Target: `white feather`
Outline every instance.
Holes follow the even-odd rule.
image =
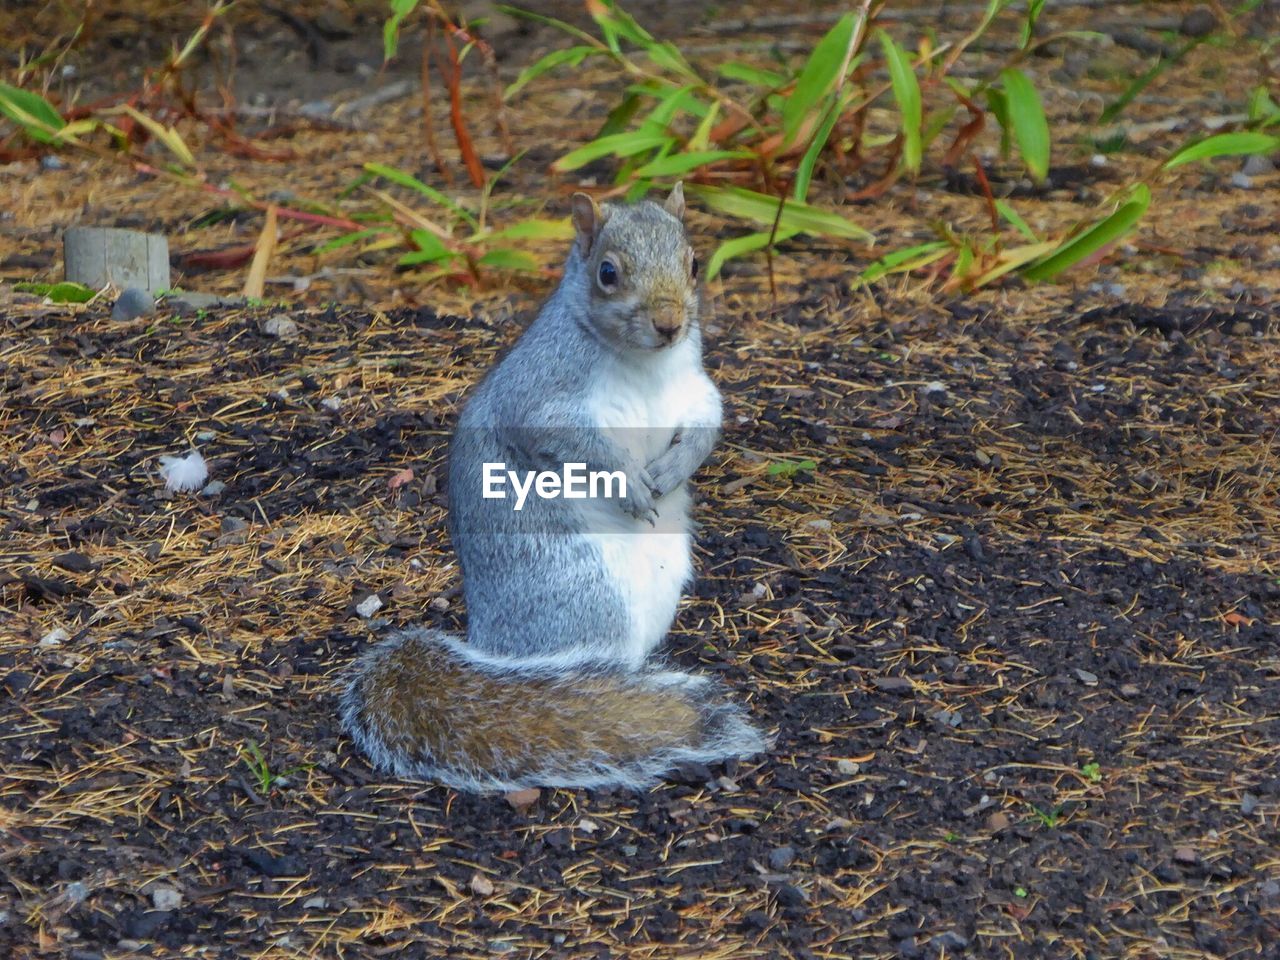
[[[206,483],[209,473],[207,463],[198,451],[193,450],[184,457],[164,456],[160,458],[160,470],[169,491],[176,492],[192,491],[201,488]]]

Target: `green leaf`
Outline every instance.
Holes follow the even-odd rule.
[[[786,82],[786,77],[775,71],[760,68],[744,63],[731,61],[718,65],[717,72],[726,79],[741,81],[771,91],[783,86]]]
[[[889,274],[909,271],[939,259],[951,249],[951,245],[944,241],[933,241],[892,252],[872,263],[861,273],[860,278],[863,282],[872,283]]]
[[[662,148],[675,142],[675,138],[669,136],[641,131],[633,131],[601,137],[563,156],[552,165],[553,169],[561,173],[575,170],[596,160],[608,156],[627,157],[649,150]]]
[[[367,172],[418,192],[433,202],[444,207],[466,222],[474,229],[477,225],[476,218],[448,196],[409,174],[392,167],[377,162],[366,162],[363,166]]]
[[[647,53],[651,61],[658,66],[682,77],[700,83],[701,79],[697,73],[688,63],[676,47],[669,42],[660,42],[647,47]]]
[[[1112,122],[1143,90],[1168,69],[1182,60],[1189,52],[1207,39],[1207,37],[1193,38],[1179,48],[1168,58],[1162,57],[1149,69],[1134,79],[1122,94],[1102,111],[1097,121],[1099,125]]]
[[[1045,5],[1045,0],[1030,0],[1027,6],[1026,18],[1023,23],[1020,39],[1020,48],[1024,50],[1029,47],[1034,37],[1035,27]]]
[[[1025,237],[1034,243],[1039,241],[1039,239],[1023,218],[1005,200],[995,199],[995,206],[1000,215],[1011,224]]]
[[[496,9],[508,15],[544,24],[555,28],[586,43],[595,45],[598,41],[585,31],[564,21],[517,7],[503,4],[499,4]]]
[[[767,231],[744,235],[724,242],[714,251],[707,264],[706,275],[708,280],[714,279],[720,272],[725,262],[768,247],[771,234]],[[796,235],[799,231],[793,230],[780,231],[773,239],[775,244],[785,241]]]
[[[919,172],[922,160],[922,125],[923,109],[920,88],[908,55],[887,32],[880,30],[879,36],[884,52],[894,95],[902,119],[901,124],[903,136],[903,159],[905,168],[913,175]]]
[[[640,131],[656,135],[667,133],[667,129],[676,114],[700,104],[697,100],[694,87],[687,86],[674,89],[660,95],[659,102],[641,124]]]
[[[391,14],[384,26],[383,32],[384,48],[384,61],[389,60],[395,56],[398,47],[399,31],[402,21],[417,7],[419,0],[390,0]]]
[[[1002,158],[1008,158],[1011,148],[1011,138],[1012,132],[1007,98],[1004,92],[990,86],[985,92],[988,108],[999,124],[1001,132],[1000,154]]]
[[[486,253],[477,261],[480,265],[496,269],[520,272],[536,272],[541,268],[537,260],[530,255],[521,251],[507,248],[497,248]]]
[[[457,254],[450,250],[439,238],[429,231],[417,229],[410,232],[410,237],[418,249],[405,254],[397,262],[397,266],[406,266],[426,262],[438,262],[454,258]]]
[[[473,239],[487,243],[497,240],[520,240],[531,239],[535,240],[552,239],[559,240],[571,238],[575,233],[568,218],[557,220],[549,219],[531,218],[519,222],[505,228],[481,235]]]
[[[31,293],[48,298],[52,303],[86,303],[96,295],[96,291],[78,283],[65,281],[56,283],[18,282],[13,285],[16,291]]]
[[[785,478],[791,478],[799,471],[811,472],[816,469],[817,463],[810,459],[799,461],[783,461],[768,465],[767,474],[771,476],[781,476]]]
[[[503,94],[504,99],[510,99],[532,81],[548,71],[564,65],[577,67],[588,57],[601,52],[592,47],[581,45],[553,51],[524,69],[513,83],[508,86]]]
[[[1148,208],[1150,201],[1149,187],[1140,183],[1133,188],[1128,198],[1109,216],[1060,244],[1054,252],[1023,270],[1025,277],[1034,280],[1051,279],[1066,269],[1120,238],[1132,229]]]
[[[793,196],[798,201],[803,202],[807,199],[807,195],[816,163],[829,138],[831,133],[843,110],[845,100],[833,98],[828,105],[824,119],[812,139],[797,168],[793,189]]]
[[[632,176],[646,178],[657,178],[682,175],[699,168],[727,159],[744,159],[754,156],[750,151],[713,150],[672,154],[650,162],[634,171]]]
[[[1280,150],[1280,137],[1254,131],[1244,131],[1213,135],[1185,146],[1164,163],[1163,169],[1169,170],[1188,163],[1228,156],[1267,154]]]
[[[850,12],[841,18],[814,48],[796,80],[792,93],[784,102],[782,112],[784,145],[793,143],[805,122],[809,119],[817,106],[829,92],[840,87],[850,66],[854,52],[855,27],[858,17]]]
[[[1008,118],[1022,158],[1035,182],[1042,182],[1047,175],[1050,161],[1050,134],[1047,120],[1038,94],[1031,80],[1020,70],[1009,68],[1000,73],[1006,99]]]
[[[392,232],[386,228],[370,228],[349,233],[336,238],[316,248],[313,252],[318,255],[327,253],[372,237]]]
[[[696,184],[686,184],[685,191],[719,212],[772,227],[778,214],[779,198],[736,187],[719,187]],[[836,213],[827,211],[793,200],[786,200],[779,224],[779,230],[791,230],[817,235],[861,240],[870,242],[874,239],[872,234]]]
[[[66,122],[53,105],[37,94],[8,85],[0,82],[0,113],[15,123],[32,139],[42,143],[53,143],[57,138],[57,133],[66,126]]]
[[[710,136],[719,115],[720,107],[720,102],[712,102],[709,107],[706,114],[700,122],[692,137],[686,142],[686,149],[690,152],[707,150],[710,143]]]

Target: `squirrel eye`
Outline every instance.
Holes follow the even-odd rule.
[[[696,255],[692,257],[691,264],[691,276],[693,279],[697,279],[699,272],[699,261]]]
[[[616,286],[618,282],[618,273],[617,268],[614,263],[608,260],[603,260],[600,265],[598,272],[598,278],[602,287],[609,288]]]

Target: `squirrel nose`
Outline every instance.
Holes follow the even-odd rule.
[[[655,331],[662,337],[669,342],[675,339],[682,330],[685,320],[683,308],[676,304],[664,304],[653,308],[652,321]]]

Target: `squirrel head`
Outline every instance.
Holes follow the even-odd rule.
[[[650,351],[664,350],[683,341],[698,318],[698,263],[683,224],[685,208],[682,183],[677,183],[664,203],[645,201],[632,205],[600,205],[583,192],[572,197],[572,216],[579,253],[585,265],[590,299],[589,316],[600,333],[621,347]]]

